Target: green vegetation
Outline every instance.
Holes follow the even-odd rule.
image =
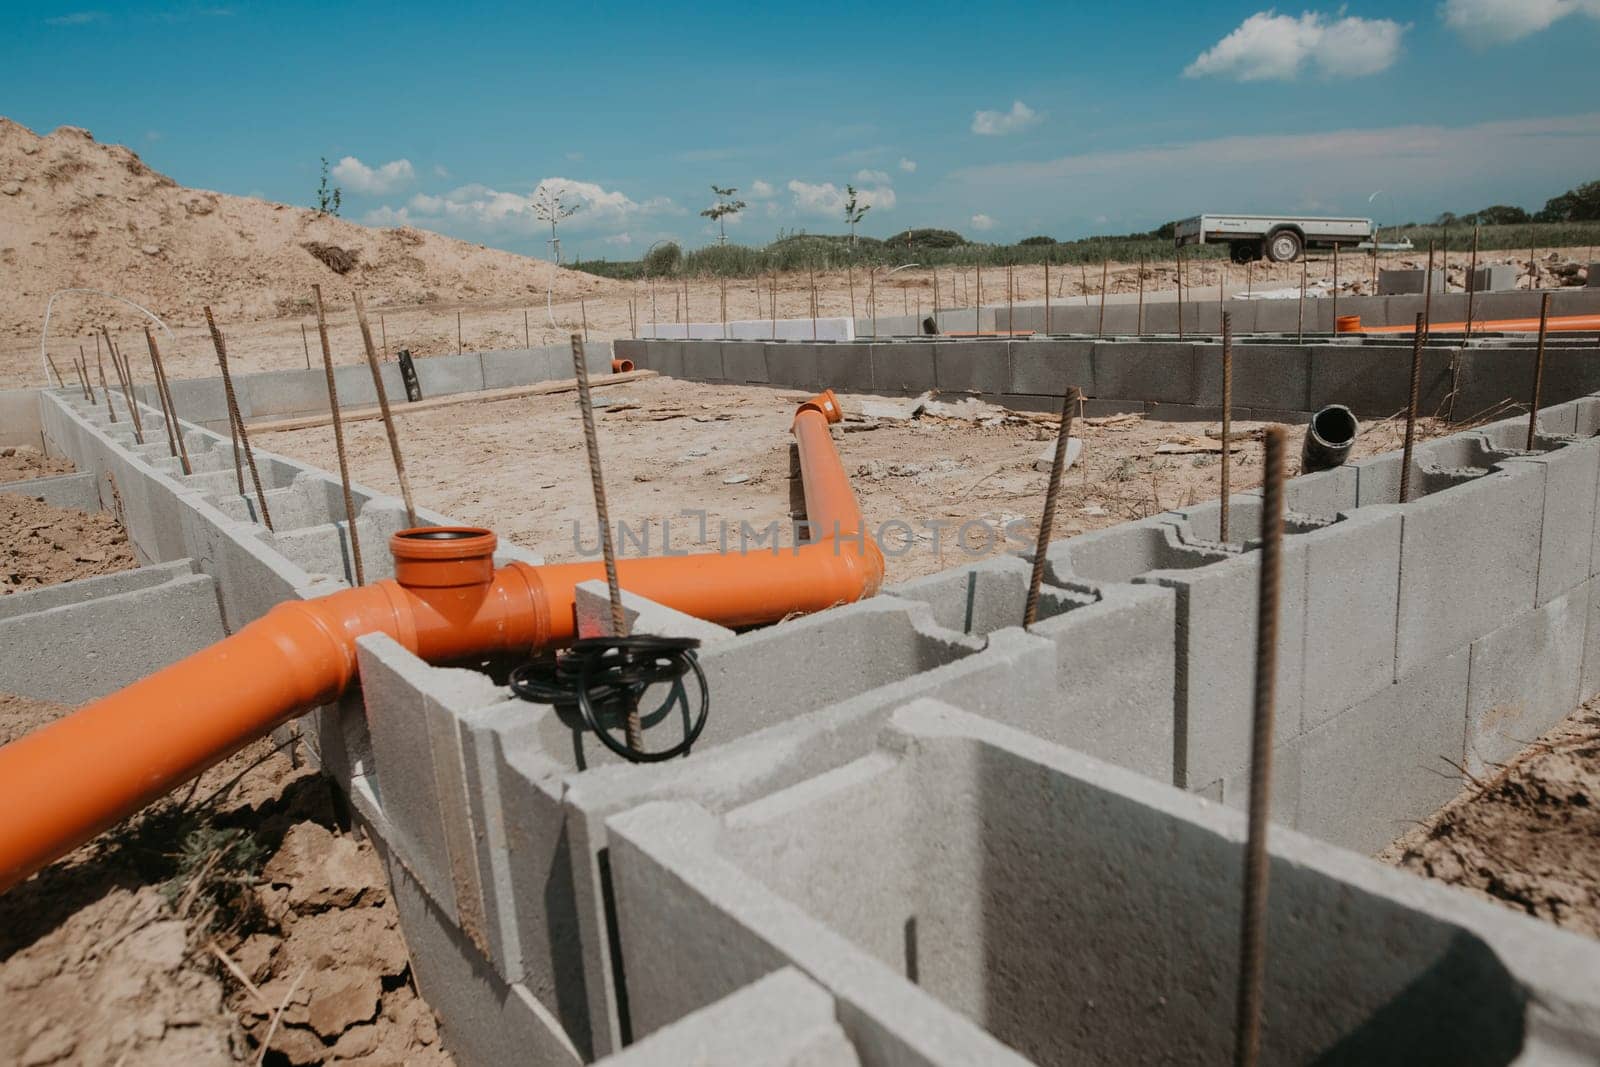
[[[1099,263],[1108,259],[1126,264],[1143,257],[1157,262],[1174,259],[1174,222],[1145,233],[1090,237],[1062,242],[1044,235],[1030,236],[1013,245],[974,243],[956,231],[927,228],[905,230],[881,240],[868,237],[782,232],[766,247],[719,244],[684,254],[674,242],[656,246],[644,261],[585,261],[572,266],[594,274],[625,280],[688,275],[749,278],[772,273],[837,270],[850,266],[865,270],[915,264],[923,268],[1054,264],[1062,266]],[[1473,225],[1479,226],[1479,248],[1485,251],[1600,246],[1600,181],[1588,182],[1551,199],[1537,213],[1509,205],[1496,205],[1465,215],[1445,213],[1432,223],[1382,228],[1382,241],[1409,238],[1420,251],[1432,240],[1437,247],[1463,252],[1471,246]],[[1218,259],[1228,256],[1227,245],[1188,247],[1185,258]]]
[[[342,205],[342,188],[329,185],[329,164],[326,157],[321,157],[320,183],[317,192],[317,204],[316,209],[319,214],[339,216]]]

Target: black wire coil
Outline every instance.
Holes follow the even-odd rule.
[[[521,699],[557,706],[577,706],[585,724],[610,751],[633,763],[654,763],[687,755],[705,727],[709,712],[709,686],[696,653],[700,640],[635,634],[627,637],[594,637],[575,640],[569,650],[557,654],[553,663],[532,661],[510,672],[510,689]],[[644,752],[616,739],[610,730],[638,705],[639,698],[654,684],[675,683],[662,703],[641,718],[653,721],[664,715],[680,698],[688,699],[680,680],[692,672],[699,688],[698,709],[689,719],[683,739],[668,749]]]

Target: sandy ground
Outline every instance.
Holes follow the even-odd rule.
[[[76,469],[70,460],[60,457],[46,456],[34,449],[8,447],[0,450],[0,483],[20,481],[73,473]]]
[[[1484,781],[1475,783],[1427,822],[1407,833],[1379,855],[1380,860],[1452,885],[1590,937],[1600,937],[1600,731],[1599,698],[1584,705]]]
[[[754,535],[776,520],[787,528],[789,508],[789,426],[799,394],[753,386],[719,386],[657,377],[596,391],[600,444],[611,516],[630,530],[633,539],[617,538],[630,555],[659,553],[668,534],[673,550],[717,550],[722,537],[736,551],[745,524]],[[930,417],[907,420],[861,417],[863,404],[908,405],[909,401],[846,395],[838,448],[871,530],[883,527],[888,581],[900,581],[1024,546],[1003,536],[1007,523],[1023,519],[1030,546],[1048,475],[1033,464],[1057,435],[1053,417],[992,414],[977,421]],[[593,504],[575,393],[456,406],[408,416],[397,422],[416,501],[466,523],[486,526],[553,562],[588,558],[596,541]],[[1078,421],[1074,433],[1086,442],[1078,466],[1067,472],[1053,536],[1067,537],[1217,496],[1220,459],[1212,452],[1160,455],[1157,448],[1193,446],[1214,423],[1170,423],[1126,417]],[[349,424],[345,432],[354,480],[380,490],[398,492],[381,422]],[[257,446],[337,471],[332,430],[325,428],[251,434]],[[1236,490],[1255,487],[1261,478],[1257,422],[1241,422],[1231,481]],[[1400,426],[1380,422],[1358,440],[1360,456],[1398,447]],[[1442,433],[1442,425],[1424,419],[1423,435]]]
[[[121,524],[114,515],[56,507],[18,493],[0,492],[0,595],[130,569],[138,565]],[[70,461],[25,449],[0,449],[0,484],[69,473],[75,469]]]

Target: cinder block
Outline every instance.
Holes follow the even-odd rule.
[[[815,392],[820,390],[821,384],[818,363],[818,344],[807,342],[791,342],[787,343],[770,343],[765,346],[768,382],[775,387],[799,389]]]
[[[1095,398],[1083,401],[1082,414],[1087,418],[1092,418],[1125,413],[1145,414],[1148,405],[1142,401],[1135,400]]]
[[[854,1048],[835,1018],[834,998],[794,968],[783,968],[703,1009],[665,1027],[623,1051],[598,1062],[595,1067],[781,1067],[829,1066],[854,1067],[860,1063]]]
[[[683,376],[691,380],[713,382],[725,380],[725,370],[722,357],[724,346],[722,342],[707,340],[684,341],[682,350],[684,363]]]
[[[1293,536],[1304,547],[1306,563],[1304,653],[1304,729],[1309,731],[1353,705],[1384,689],[1395,676],[1395,646],[1402,524],[1401,508],[1377,507],[1349,512],[1325,528]]]
[[[1410,368],[1409,352],[1400,348],[1372,348],[1345,343],[1310,346],[1311,366],[1307,409],[1315,411],[1329,404],[1343,404],[1361,416],[1386,417],[1404,409],[1409,398]],[[1424,350],[1419,412],[1430,414],[1442,411],[1451,387],[1451,364],[1454,350],[1430,348]],[[1466,413],[1458,401],[1457,415]]]
[[[1231,1047],[1242,832],[1240,815],[974,717],[924,702],[898,712],[874,755],[717,818],[690,804],[650,804],[610,820],[627,988],[638,1033],[651,1032],[780,966],[795,965],[836,997],[841,1024],[859,1050],[879,1049],[882,1062],[1018,1062],[1012,1051],[1040,1062],[1149,1062],[1182,1048],[1199,1063],[1225,1059]],[[1264,1031],[1263,1060],[1276,1063],[1328,1060],[1513,1058],[1523,1049],[1539,997],[1522,984],[1541,968],[1524,937],[1561,956],[1561,975],[1574,977],[1600,950],[1525,919],[1283,831],[1272,836],[1267,941],[1298,946],[1266,973],[1265,1014],[1298,1022]],[[673,954],[688,932],[716,953]],[[1095,997],[1061,997],[1077,984],[1095,989]]]
[[[74,508],[90,512],[102,510],[99,494],[98,476],[92,472],[79,473],[3,483],[3,492],[20,495],[39,500],[57,507]]]
[[[1461,782],[1454,768],[1461,763],[1468,687],[1468,653],[1464,650],[1434,660],[1304,736],[1299,765],[1298,829],[1323,841],[1365,853],[1374,853],[1440,808],[1460,790]]]
[[[1590,577],[1592,551],[1596,526],[1596,486],[1600,479],[1600,441],[1590,440],[1558,447],[1534,457],[1512,457],[1505,461],[1507,466],[1527,465],[1542,467],[1545,478],[1536,603],[1542,605],[1576,588]]]
[[[870,393],[875,391],[870,354],[872,346],[862,343],[837,343],[828,345],[816,345],[819,382],[819,388],[831,388],[841,392]]]
[[[765,345],[760,342],[729,342],[723,348],[723,373],[729,381],[740,383],[765,383],[769,381]]]
[[[484,376],[481,361],[476,353],[459,354],[416,359],[415,365],[420,385],[424,398],[484,390]]]
[[[1195,388],[1193,345],[1185,343],[1153,342],[1101,342],[1094,346],[1094,380],[1098,397],[1136,399],[1141,401],[1180,404],[1194,404]]]
[[[1534,607],[1543,498],[1542,479],[1525,465],[1510,466],[1403,505],[1397,675],[1406,676],[1461,648]]]
[[[476,947],[463,937],[451,918],[413,877],[414,872],[385,849],[389,879],[418,990],[439,1019],[443,1043],[462,1067],[488,1067],[522,1061],[566,1067],[577,1067],[585,1061],[560,1028],[523,985],[505,983],[483,960]]]
[[[1301,411],[1309,409],[1310,354],[1308,348],[1295,345],[1235,344],[1232,350],[1232,404],[1237,408]],[[1195,396],[1191,402],[1199,406],[1219,407],[1222,403],[1222,370],[1221,347],[1218,343],[1194,346]]]
[[[1466,770],[1476,777],[1485,777],[1578,707],[1587,626],[1591,581],[1508,623],[1471,644],[1466,737]]]
[[[881,393],[911,395],[916,395],[936,389],[933,343],[901,342],[871,345],[870,352],[874,388]]]
[[[1033,394],[1060,397],[1068,387],[1077,386],[1085,396],[1093,396],[1096,392],[1093,373],[1093,343],[1082,341],[1029,340],[1010,342],[1010,393]]]
[[[569,353],[564,360],[559,356],[565,354],[542,348],[480,353],[484,388],[489,390],[526,385],[549,380],[573,378],[574,373]],[[643,342],[624,342],[642,351],[645,347]]]
[[[1010,375],[1009,370],[1008,341],[963,340],[939,342],[933,345],[937,388],[942,392],[1002,393],[1008,390]]]
[[[1155,421],[1190,422],[1214,422],[1220,420],[1222,411],[1220,406],[1197,406],[1186,404],[1152,403],[1146,407],[1146,418]],[[1248,409],[1236,407],[1234,411],[1234,418],[1244,418],[1248,416]]]
[[[1378,295],[1420,294],[1425,292],[1431,279],[1431,288],[1434,293],[1443,293],[1445,278],[1443,270],[1428,271],[1424,269],[1378,269]]]
[[[1294,334],[1299,331],[1311,329],[1315,315],[1307,315],[1298,298],[1261,300],[1256,301],[1256,331],[1262,333]]]
[[[214,584],[209,576],[191,573],[186,563],[164,568],[144,568],[124,575],[109,575],[11,595],[0,600],[0,647],[7,649],[0,661],[0,691],[76,706],[107,695],[225,637]],[[152,583],[141,574],[150,569],[159,581]]]

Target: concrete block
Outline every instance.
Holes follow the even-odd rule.
[[[1234,344],[1232,352],[1232,401],[1235,408],[1305,411],[1309,409],[1310,354],[1308,348],[1296,345]],[[1195,385],[1193,404],[1219,408],[1222,403],[1221,344],[1194,345]]]
[[[166,579],[155,584],[114,575],[8,596],[2,601],[7,613],[0,616],[0,638],[7,655],[0,657],[0,691],[76,706],[120,689],[225,637],[215,587],[210,577],[191,573],[182,563],[171,569],[150,568]]]
[[[686,341],[682,347],[684,364],[683,377],[693,380],[713,382],[725,380],[725,375],[722,357],[723,345],[719,341],[703,340]]]
[[[1431,288],[1434,293],[1443,293],[1445,277],[1442,270],[1428,271],[1424,269],[1378,269],[1378,295],[1420,294]]]
[[[1311,364],[1307,409],[1315,411],[1331,403],[1343,404],[1364,417],[1386,417],[1405,408],[1409,397],[1410,367],[1409,351],[1398,348],[1376,348],[1341,343],[1310,346]],[[1429,347],[1424,353],[1418,412],[1431,414],[1442,410],[1451,387],[1452,350]],[[1458,401],[1457,414],[1464,413]]]
[[[1086,397],[1096,394],[1093,372],[1093,343],[1081,341],[1030,340],[1010,342],[1010,393],[1033,394],[1061,397],[1067,387],[1077,386]]]
[[[569,353],[559,353],[542,348],[481,352],[482,387],[488,390],[521,386],[549,380],[573,378],[573,372]],[[642,342],[628,342],[642,348]],[[424,396],[429,395],[424,383]],[[558,357],[562,354],[566,354],[566,360]],[[433,362],[425,359],[422,364]]]
[[[918,395],[935,389],[934,344],[925,342],[902,342],[872,345],[869,350],[875,391],[892,395]]]
[[[1143,401],[1119,399],[1096,399],[1084,400],[1082,410],[1084,417],[1091,418],[1124,413],[1145,414],[1148,405]]]
[[[1309,309],[1303,308],[1299,299],[1269,299],[1255,301],[1256,331],[1264,333],[1294,334],[1303,330],[1310,330],[1315,314],[1306,314]]]
[[[1466,735],[1466,763],[1468,772],[1479,778],[1491,776],[1497,764],[1505,762],[1578,707],[1592,582],[1588,582],[1474,641],[1471,646]]]
[[[699,639],[704,647],[725,641],[736,636],[734,631],[674,610],[622,589],[622,602],[629,633],[676,637],[690,637]],[[577,631],[580,637],[605,636],[612,634],[609,589],[604,580],[592,580],[580,583],[575,588],[575,602],[577,617]]]
[[[1474,271],[1468,272],[1464,280],[1464,285],[1468,290],[1481,293],[1494,291],[1513,290],[1521,274],[1520,269],[1513,265],[1501,264],[1480,266]],[[1589,284],[1593,287],[1595,275],[1591,271]]]
[[[27,446],[37,448],[42,444],[43,427],[39,411],[39,389],[0,389],[0,447]]]
[[[1010,377],[1008,351],[1009,343],[1004,341],[973,340],[969,341],[945,341],[933,345],[937,388],[942,392],[1002,393],[1008,390]]]
[[[1555,448],[1536,457],[1511,457],[1504,462],[1508,466],[1527,465],[1541,467],[1546,475],[1541,527],[1536,604],[1542,605],[1576,588],[1590,577],[1596,525],[1596,487],[1600,480],[1600,441],[1591,440]]]
[[[1543,501],[1543,483],[1536,471],[1508,464],[1496,471],[1403,505],[1397,675],[1406,676],[1460,649],[1534,607]]]
[[[1304,630],[1304,729],[1310,731],[1339,713],[1385,688],[1395,676],[1396,627],[1402,524],[1400,507],[1375,507],[1350,512],[1323,529],[1294,535],[1294,540],[1304,545],[1306,564]]]
[[[925,702],[900,710],[873,755],[717,818],[689,804],[651,804],[610,820],[628,993],[638,1033],[651,1032],[779,967],[795,965],[836,997],[841,1024],[866,1062],[1017,1062],[1012,1051],[1040,1062],[1149,1062],[1181,1048],[1199,1063],[1225,1059],[1231,1047],[1242,821],[1237,814],[953,710]],[[1297,1025],[1265,1029],[1265,1062],[1441,1058],[1448,1060],[1514,1058],[1546,1009],[1524,984],[1539,967],[1525,937],[1534,936],[1568,976],[1600,953],[1592,944],[1283,831],[1272,837],[1268,940],[1298,947],[1268,963],[1264,1013]],[[673,954],[688,933],[715,953]]]
[[[1194,404],[1195,387],[1193,346],[1186,343],[1151,342],[1101,342],[1094,346],[1094,378],[1097,396],[1101,398],[1124,399],[1181,404]]]
[[[669,1025],[623,1051],[599,1061],[595,1067],[731,1067],[795,1067],[833,1065],[852,1067],[859,1064],[854,1048],[836,1020],[833,997],[795,969],[786,967],[675,1023]]]
[[[1220,406],[1197,406],[1186,404],[1153,403],[1146,406],[1146,418],[1156,421],[1189,422],[1215,422],[1220,420],[1222,412]],[[1235,406],[1234,412],[1235,418],[1246,418],[1249,410]]]
[[[0,493],[16,494],[43,501],[56,507],[71,508],[94,512],[101,510],[97,475],[91,472],[84,472],[29,480],[0,483]]]
[[[819,388],[831,388],[839,392],[870,393],[875,391],[870,354],[872,346],[862,343],[841,343],[830,345],[816,345]]]
[[[821,384],[818,363],[818,345],[807,342],[795,342],[779,344],[768,343],[765,347],[767,370],[767,381],[775,387],[805,390],[809,392],[820,392]]]
[[[1468,653],[1463,650],[1431,662],[1306,734],[1299,758],[1298,829],[1328,843],[1366,853],[1376,852],[1437,810],[1460,790],[1461,781],[1453,766],[1461,763],[1468,687]]]
[[[665,376],[677,378],[685,378],[684,352],[685,342],[665,340],[651,340],[645,343],[648,355],[645,362],[639,363],[636,359],[636,365],[654,370]]]
[[[411,965],[419,992],[439,1018],[443,1044],[463,1067],[487,1067],[523,1061],[560,1067],[576,1067],[585,1061],[552,1018],[522,985],[505,983],[483,960],[476,947],[463,938],[450,917],[414,878],[411,870],[385,849],[389,878],[400,923],[410,951]]]
[[[458,718],[473,710],[501,703],[505,695],[487,676],[471,670],[431,668],[386,635],[378,633],[357,639],[357,654],[382,805],[392,831],[387,843],[392,859],[402,863],[453,924],[484,951],[488,943],[470,805],[465,786]]]
[[[738,383],[764,383],[769,382],[765,346],[763,342],[729,342],[723,346],[723,373],[727,380]]]

